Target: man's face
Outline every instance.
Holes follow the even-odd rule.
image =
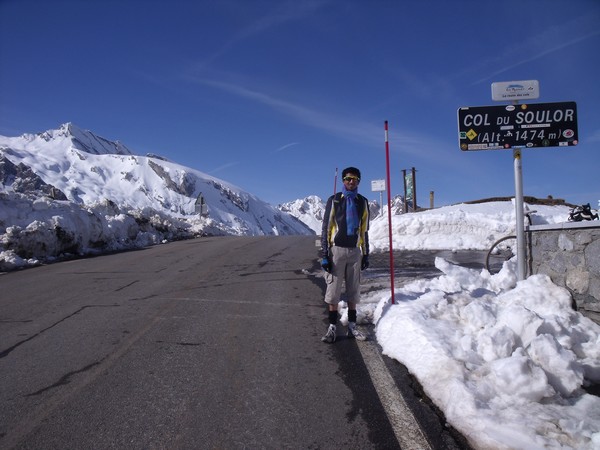
[[[345,186],[347,190],[355,190],[358,186],[360,182],[360,178],[356,174],[349,172],[344,176],[343,180],[344,186]]]

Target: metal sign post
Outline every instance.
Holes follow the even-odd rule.
[[[386,170],[387,190],[388,212],[389,245],[391,289],[391,303],[395,305],[394,280],[394,263],[392,239],[392,225],[391,210],[392,206],[391,201],[390,170],[389,157],[388,123],[387,119],[384,123],[385,144],[386,158]]]
[[[524,226],[524,205],[523,194],[521,148],[516,148],[513,150],[514,166],[515,188],[515,205],[516,225],[517,247],[517,275],[519,281],[526,279],[526,266],[525,262],[526,256]]]

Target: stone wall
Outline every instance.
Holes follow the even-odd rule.
[[[567,288],[571,293],[574,300],[574,307],[583,314],[600,324],[600,221],[586,221],[584,222],[569,222],[561,224],[530,226],[528,232],[530,254],[529,269],[532,274],[542,273],[548,275],[556,285]]]

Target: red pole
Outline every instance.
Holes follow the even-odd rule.
[[[387,119],[384,123],[385,137],[386,163],[387,191],[388,213],[389,246],[390,264],[391,292],[391,303],[394,304],[395,302],[394,285],[394,264],[393,253],[392,236],[391,201],[390,167],[389,158],[388,126],[388,122]]]
[[[338,168],[336,167],[335,171],[334,182],[334,186],[333,195],[335,195],[337,191],[337,182],[338,172]]]

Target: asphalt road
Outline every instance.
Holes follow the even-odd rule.
[[[341,338],[332,346],[319,341],[326,328],[326,310],[323,303],[324,283],[318,275],[315,237],[232,237],[204,238],[161,245],[142,250],[71,261],[0,275],[0,448],[59,449],[239,449],[400,448],[398,440],[364,360],[357,341]],[[462,448],[459,439],[420,394],[417,385],[399,363],[383,358],[398,392],[402,392],[433,448]]]

